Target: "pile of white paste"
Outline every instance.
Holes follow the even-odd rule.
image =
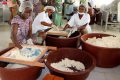
[[[120,48],[120,37],[107,36],[109,37],[95,38],[97,37],[89,38],[87,39],[89,40],[86,40],[87,43],[97,46],[111,48]]]
[[[85,69],[85,68],[84,64],[78,61],[67,59],[69,58],[64,58],[66,59],[61,59],[63,60],[57,63],[51,63],[51,66],[56,69],[61,71],[68,72],[77,72],[72,69],[70,68],[74,68],[79,71],[84,71]]]

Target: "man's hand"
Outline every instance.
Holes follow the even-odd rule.
[[[32,39],[30,37],[27,41],[28,46],[29,45],[33,45],[34,44]]]
[[[85,29],[87,25],[87,24],[84,25],[79,27],[78,30],[79,31],[81,31]]]
[[[41,22],[42,25],[51,27],[53,24],[53,23]]]
[[[50,26],[50,27],[54,24],[52,23],[48,25]]]
[[[64,32],[67,28],[70,28],[70,25],[66,24],[64,28],[63,29]]]
[[[14,45],[20,49],[24,48],[19,44]]]
[[[81,31],[85,29],[85,26],[82,26],[78,28],[78,31]]]

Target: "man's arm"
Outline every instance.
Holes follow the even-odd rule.
[[[79,27],[78,30],[80,31],[86,28],[86,27],[88,23],[86,23],[86,24]]]
[[[29,27],[28,38],[31,38],[32,36],[32,20],[29,24]]]
[[[66,24],[63,30],[65,31],[67,28],[70,28],[70,25],[68,24]]]
[[[42,25],[51,27],[52,25],[52,23],[48,23],[43,21],[44,22],[41,22]]]
[[[16,47],[20,48],[21,50],[22,47],[17,40],[17,34],[18,28],[18,24],[13,24],[12,36],[12,40]]]

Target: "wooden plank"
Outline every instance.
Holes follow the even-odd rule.
[[[57,50],[57,47],[47,46],[45,47],[48,47],[48,50],[53,50],[53,51]]]
[[[53,50],[53,51],[57,50],[57,47],[48,46],[44,46],[44,48],[47,48],[33,61],[37,61],[36,62],[45,54],[47,50]],[[39,47],[39,46],[38,45],[38,47]]]
[[[36,62],[45,54],[48,49],[48,48],[44,46],[44,47],[42,45],[42,49],[43,48],[45,48],[40,54],[34,61]],[[41,48],[41,47],[41,46],[36,45],[39,47]]]
[[[44,63],[37,62],[31,61],[27,61],[19,60],[8,58],[7,58],[0,56],[0,61],[8,62],[13,63],[21,64],[33,66],[44,67],[45,67]]]
[[[57,50],[57,47],[49,46],[48,46],[44,46],[47,47],[48,50],[54,50],[52,51]],[[35,46],[42,46],[40,45],[36,44],[38,45]]]
[[[68,33],[65,31],[48,31],[47,34],[52,35],[64,36],[68,36]]]

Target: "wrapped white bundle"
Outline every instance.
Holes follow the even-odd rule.
[[[85,69],[85,68],[84,64],[78,61],[67,59],[69,58],[66,58],[61,61],[57,63],[51,63],[51,65],[52,67],[61,71],[68,72],[73,72],[75,71],[69,68],[74,68],[79,71],[84,71]]]
[[[111,48],[120,48],[120,37],[107,36],[109,37],[95,38],[97,37],[89,38],[87,39],[89,40],[86,40],[87,43],[97,46]]]

